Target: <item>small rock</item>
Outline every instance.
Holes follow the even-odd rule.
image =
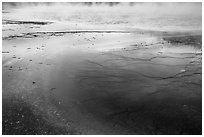
[[[55,90],[57,88],[52,88],[49,90]]]
[[[9,51],[2,51],[2,53],[9,53]]]
[[[35,84],[37,82],[34,81],[31,83]]]

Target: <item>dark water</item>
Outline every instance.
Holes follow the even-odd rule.
[[[134,45],[129,45],[122,49],[111,50],[105,47],[101,47],[100,43],[101,39],[95,41],[95,45],[90,48],[83,46],[84,42],[74,42],[77,46],[67,47],[67,39],[72,34],[68,34],[61,38],[60,43],[55,40],[59,38],[55,36],[51,39],[45,39],[39,42],[34,43],[30,41],[20,39],[18,46],[16,40],[7,41],[6,44],[11,46],[14,41],[20,51],[25,48],[27,52],[21,61],[5,61],[3,67],[3,134],[201,134],[202,122],[202,118],[201,67],[201,55],[199,45],[200,41],[190,37],[192,40],[184,46],[177,39],[172,42],[172,39],[164,41],[157,41],[157,39],[149,39],[149,44],[146,38]],[[36,44],[43,43],[45,47],[39,47],[46,51],[37,52],[39,49],[27,48],[28,43]],[[87,37],[93,34],[81,34],[81,37]],[[96,34],[96,39],[103,36],[100,34]],[[52,48],[58,43],[58,50]],[[117,34],[124,36],[131,34]],[[6,53],[5,58],[11,55]],[[199,44],[194,46],[190,45],[195,43]],[[19,65],[23,70],[17,69]],[[115,34],[107,34],[111,35],[119,37]],[[20,54],[15,55],[20,57]]]

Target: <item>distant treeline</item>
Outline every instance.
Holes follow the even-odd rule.
[[[54,2],[3,2],[3,7],[6,6],[15,6],[13,7],[18,6],[31,5],[35,6],[42,5],[47,5],[49,6],[57,4],[64,4],[79,5],[91,6],[96,5],[102,5],[115,6],[121,4],[121,2],[62,2],[58,3]],[[142,4],[142,2],[124,2],[128,5],[132,6],[136,4]]]
[[[112,7],[120,5],[131,6],[141,5],[145,5],[164,6],[173,5],[173,7],[180,5],[186,5],[186,4],[191,6],[193,5],[202,6],[202,3],[200,2],[3,2],[2,4],[2,8],[3,10],[7,8],[8,7],[16,7],[33,6],[46,6],[63,5],[68,6],[81,5],[89,7],[94,6],[107,6]]]

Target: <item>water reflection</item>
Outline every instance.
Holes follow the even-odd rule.
[[[5,98],[3,105],[9,106],[9,96],[14,93],[18,95],[22,100],[32,108],[35,113],[43,113],[42,119],[46,119],[50,123],[54,123],[63,129],[67,129],[63,134],[165,134],[201,134],[202,105],[202,77],[202,69],[201,36],[197,36],[179,37],[179,39],[172,34],[160,32],[145,32],[96,31],[90,32],[74,31],[62,31],[58,32],[39,32],[25,33],[21,35],[10,35],[3,38],[3,62],[2,66],[3,72],[3,95]],[[58,133],[62,130],[60,129],[55,132],[51,132],[53,127],[46,126],[49,130],[42,128],[42,132]],[[4,117],[4,123],[6,123],[10,117]],[[25,120],[23,126],[30,126]],[[17,112],[13,106],[10,111]],[[4,113],[8,113],[5,107]],[[28,108],[28,114],[32,114]],[[35,116],[34,121],[39,118]],[[36,130],[28,130],[31,132]]]

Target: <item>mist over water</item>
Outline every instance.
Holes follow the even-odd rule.
[[[133,29],[135,28],[170,31],[201,30],[202,28],[202,4],[200,3],[11,3],[3,3],[3,12],[8,9],[13,13],[9,15],[5,14],[3,15],[3,19],[26,20],[44,21],[48,21],[59,22],[67,24],[74,23],[83,23],[92,28],[95,27],[97,28],[102,27],[108,27],[115,29]]]

